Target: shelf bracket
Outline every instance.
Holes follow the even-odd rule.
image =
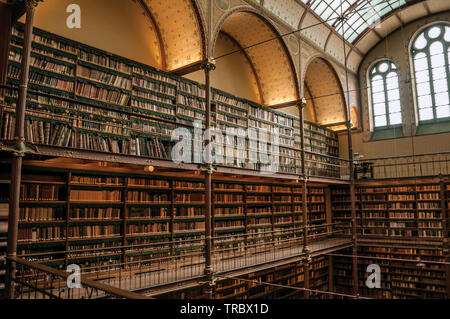
[[[19,138],[15,138],[15,140],[9,141],[4,141],[0,142],[0,151],[5,152],[12,153],[13,156],[18,157],[23,157],[30,154],[36,154],[39,152],[37,147],[30,143],[24,141],[26,140]]]

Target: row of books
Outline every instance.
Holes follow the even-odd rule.
[[[147,223],[145,224],[131,224],[127,225],[127,230],[129,235],[138,234],[159,233],[164,232],[168,232],[169,230],[169,223]]]
[[[76,71],[77,69],[77,76],[85,78],[91,80],[97,81],[102,83],[108,85],[121,88],[127,90],[131,90],[132,86],[132,83],[130,78],[117,75],[118,74],[113,74],[101,71],[96,69],[92,69],[82,65],[78,65]]]
[[[72,189],[70,192],[70,199],[73,201],[99,202],[104,201],[115,201],[117,202],[122,200],[122,190],[78,190]]]
[[[131,106],[135,107],[136,108],[140,108],[149,111],[161,113],[168,115],[173,116],[176,114],[175,109],[164,106],[158,104],[153,102],[140,100],[133,98],[131,100]],[[181,114],[183,113],[177,112]]]
[[[120,229],[121,225],[115,224],[117,225],[91,225],[69,226],[69,237],[74,238],[92,238],[97,237],[116,236],[120,235]]]
[[[159,81],[168,83],[172,85],[177,85],[177,81],[169,76],[165,75],[160,72],[156,71],[151,68],[142,66],[133,66],[132,69],[132,73],[142,75],[153,79]]]
[[[78,58],[81,60],[99,65],[100,65],[106,68],[125,73],[130,75],[131,71],[131,67],[127,64],[112,58],[105,54],[98,54],[91,52],[86,51],[82,49],[78,51]]]
[[[71,182],[76,184],[97,185],[109,185],[120,186],[124,184],[124,178],[122,177],[100,176],[94,176],[72,175],[71,178]]]
[[[177,180],[176,182],[175,180],[175,188],[180,188],[199,189],[204,189],[204,187],[205,187],[203,182],[195,182],[181,181]]]
[[[245,197],[241,194],[227,193],[215,193],[213,199],[215,203],[242,203],[244,198]]]
[[[152,81],[149,81],[145,79],[136,77],[133,77],[132,84],[137,87],[157,92],[165,94],[171,96],[175,97],[176,93],[176,89],[174,87],[166,85],[165,84]]]
[[[159,179],[139,178],[129,177],[128,181],[128,185],[135,186],[146,186],[162,188],[168,188],[169,186],[169,181],[164,179]]]
[[[21,207],[19,214],[19,222],[29,222],[50,221],[57,221],[64,220],[66,213],[64,207]]]
[[[175,212],[175,216],[178,217],[203,217],[205,213],[203,207],[177,207]]]
[[[69,92],[73,92],[76,83],[72,79],[71,81],[46,75],[35,69],[31,69],[29,75],[29,82],[41,86],[59,89],[60,90]],[[21,71],[20,67],[15,65],[9,64],[8,67],[8,74],[7,72],[8,77],[14,79],[18,80],[20,75]]]
[[[143,89],[139,89],[135,88],[134,92],[133,90],[133,95],[134,99],[139,98],[155,102],[164,103],[167,107],[174,106],[175,106],[173,98],[167,97],[163,95],[159,95],[150,91],[145,90]]]
[[[77,86],[75,92],[78,96],[101,101],[108,103],[112,103],[118,105],[127,106],[131,95],[123,93],[119,90],[115,90],[109,89],[92,84],[78,81]]]
[[[77,220],[92,219],[111,220],[120,219],[121,217],[122,210],[119,208],[110,207],[106,208],[82,207],[72,207],[71,210],[71,218]]]
[[[62,187],[59,185],[51,185],[41,184],[35,183],[37,184],[21,184],[21,200],[26,201],[58,201],[63,194],[61,190]]]
[[[73,76],[74,72],[74,67],[69,65],[65,64],[58,63],[48,58],[42,56],[32,55],[30,57],[30,66],[36,68],[68,76]],[[21,63],[22,55],[20,51],[11,50],[9,54],[9,60],[17,63]]]
[[[201,202],[205,201],[205,194],[203,193],[175,193],[174,196],[174,201],[178,203]]]
[[[205,227],[205,223],[203,222],[180,222],[178,223],[174,223],[173,226],[173,230],[176,231],[183,231],[192,230],[203,231]]]
[[[45,241],[60,240],[65,238],[65,227],[61,226],[49,226],[45,227],[36,227],[18,228],[18,242],[30,242]]]
[[[129,190],[127,193],[127,199],[128,201],[137,202],[146,202],[159,203],[163,203],[170,202],[170,195],[165,193],[160,193],[162,194],[143,191],[135,191]]]
[[[128,217],[130,219],[151,219],[155,218],[157,219],[166,218],[170,216],[170,212],[168,207],[131,207],[129,208]]]
[[[142,156],[149,157],[158,158],[169,159],[171,155],[171,145],[169,142],[165,143],[161,140],[157,138],[150,139],[150,140],[142,137],[138,137],[131,140],[130,155]]]

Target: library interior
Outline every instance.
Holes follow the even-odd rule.
[[[449,299],[450,293],[450,0],[4,0],[0,2],[0,299]]]

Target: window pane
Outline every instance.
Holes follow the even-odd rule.
[[[374,104],[374,114],[375,116],[382,115],[386,114],[386,107],[385,103],[382,103],[378,104]]]
[[[429,120],[433,119],[433,113],[432,108],[427,108],[425,109],[420,109],[419,112],[419,116],[420,120]]]
[[[419,50],[420,50],[426,47],[427,43],[427,39],[426,41],[425,37],[423,32],[417,39],[414,44],[415,48]]]
[[[389,90],[393,89],[397,89],[398,87],[398,77],[396,73],[394,72],[392,72],[388,74],[386,80],[387,89]]]
[[[375,127],[377,127],[386,126],[387,124],[387,120],[385,115],[381,115],[383,116],[376,116],[375,119]]]
[[[445,41],[450,42],[450,27],[446,26],[445,28],[445,32],[444,39]]]
[[[425,95],[429,95],[431,93],[430,88],[430,82],[424,82],[422,83],[418,83],[417,86],[417,95],[420,96]]]
[[[431,56],[433,56],[440,53],[443,53],[443,46],[441,42],[435,42],[430,45],[430,52]]]
[[[416,79],[417,83],[424,82],[428,82],[430,80],[429,77],[429,72],[428,70],[424,70],[426,71],[416,72]]]
[[[432,107],[432,100],[431,95],[427,95],[423,96],[420,96],[418,99],[419,108],[427,108]]]
[[[450,108],[447,104],[446,106],[437,107],[436,110],[436,114],[437,118],[441,118],[450,117]]]
[[[435,95],[435,100],[436,106],[449,105],[449,98],[447,90],[446,92],[440,93]]]
[[[385,102],[385,96],[384,92],[379,92],[381,93],[374,93],[373,96],[373,102],[374,104],[381,103]]]
[[[389,66],[387,62],[383,62],[385,63],[381,63],[379,67],[379,72],[381,73],[385,73],[389,68]]]
[[[437,54],[432,56],[431,57],[431,63],[433,68],[435,68],[440,67],[445,65],[445,59],[444,54]]]
[[[441,33],[441,31],[440,27],[435,27],[431,28],[428,32],[428,36],[433,39],[437,38]]]
[[[402,123],[401,114],[402,113],[394,113],[390,114],[390,124],[393,125],[400,124]]]
[[[436,93],[445,92],[443,91],[448,91],[448,84],[447,79],[441,79],[443,80],[438,80],[433,82],[434,92]]]
[[[384,91],[384,83],[383,78],[379,75],[378,75],[372,78],[372,92],[374,93]]]
[[[396,113],[401,111],[401,105],[400,100],[396,100],[398,101],[390,101],[389,104],[389,112],[392,113]]]
[[[424,53],[421,53],[417,54],[414,60],[415,70],[416,72],[426,70],[428,69],[428,63],[426,55]]]
[[[389,101],[398,100],[400,99],[399,92],[399,90],[397,89],[393,90],[391,90],[387,92],[388,94],[388,99]]]
[[[432,69],[433,79],[433,80],[446,79],[447,75],[446,72],[445,67],[439,67],[441,68]]]

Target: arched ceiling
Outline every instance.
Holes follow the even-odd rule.
[[[404,6],[384,16],[381,20],[380,24],[375,28],[367,28],[354,43],[356,49],[363,54],[365,54],[385,37],[400,27],[420,18],[430,15],[445,11],[450,10],[450,0],[408,0]]]
[[[254,2],[282,20],[293,29],[301,29],[300,34],[344,66],[346,59],[349,70],[356,73],[365,54],[386,36],[401,26],[420,18],[433,14],[450,10],[450,0],[444,0],[266,0],[262,1],[254,0]],[[341,1],[343,6],[343,10],[347,18],[342,29],[342,24],[335,19],[341,14]],[[343,53],[342,34],[346,41],[346,57]]]
[[[226,18],[220,29],[235,40],[245,51],[255,71],[260,88],[262,99],[262,104],[269,106],[273,106],[298,100],[298,86],[291,59],[282,41],[277,38],[278,34],[272,26],[255,13],[242,11],[233,13]]]
[[[161,54],[163,58],[163,69],[169,71],[173,71],[203,60],[204,56],[204,47],[203,28],[198,16],[196,8],[192,0],[139,0],[149,17],[154,23],[157,30],[159,44],[161,48]]]
[[[305,90],[306,96],[308,99],[308,95],[312,96],[312,102],[315,112],[315,116],[319,125],[326,125],[345,122],[346,120],[345,106],[343,96],[343,92],[338,79],[334,71],[327,61],[321,58],[316,58],[308,65],[305,78]]]

